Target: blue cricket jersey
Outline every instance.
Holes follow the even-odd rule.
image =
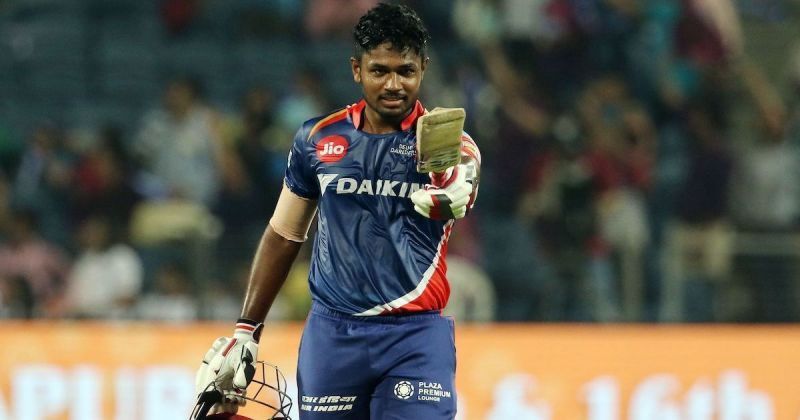
[[[430,176],[416,172],[416,119],[426,112],[421,103],[417,102],[412,112],[401,124],[401,131],[385,134],[372,134],[361,131],[366,103],[362,101],[328,115],[312,119],[304,123],[295,136],[289,156],[284,184],[297,196],[318,200],[318,221],[309,276],[310,288],[313,300],[331,309],[348,314],[364,315],[441,310],[449,299],[449,285],[446,278],[446,264],[447,242],[454,222],[433,220],[417,213],[408,195],[430,182]],[[474,142],[465,134],[464,139],[474,146]]]

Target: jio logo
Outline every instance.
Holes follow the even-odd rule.
[[[324,138],[316,144],[317,155],[320,161],[328,163],[339,161],[346,155],[349,144],[345,137],[337,135],[333,135]]]

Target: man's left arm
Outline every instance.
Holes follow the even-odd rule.
[[[461,144],[461,162],[455,166],[441,173],[430,173],[431,183],[424,188],[413,193],[410,198],[414,204],[416,211],[426,217],[437,220],[459,219],[464,217],[473,207],[477,196],[479,184],[481,157],[479,149],[473,139],[468,134],[463,134]]]

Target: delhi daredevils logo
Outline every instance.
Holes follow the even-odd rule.
[[[397,398],[405,400],[408,399],[413,395],[414,391],[414,386],[410,382],[406,381],[401,381],[396,384],[394,388],[394,393]]]
[[[333,135],[324,138],[316,144],[317,155],[320,161],[327,163],[336,162],[342,159],[346,155],[349,144],[346,138],[337,135]]]

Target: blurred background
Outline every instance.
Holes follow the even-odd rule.
[[[800,314],[800,2],[790,0],[406,0],[423,17],[433,37],[421,98],[426,107],[458,106],[467,108],[467,129],[483,150],[482,188],[475,212],[456,227],[447,257],[452,294],[447,311],[460,322],[676,323],[795,323]],[[194,328],[196,321],[223,321],[195,342],[206,343],[238,317],[252,254],[276,202],[292,137],[302,121],[360,100],[349,70],[354,22],[377,0],[0,0],[0,319],[160,321],[159,326]],[[300,322],[310,306],[306,282],[311,241],[307,242],[269,318]],[[495,418],[547,419],[532,402],[525,413],[497,409]],[[590,408],[613,396],[606,382],[592,382]],[[513,377],[504,389],[530,389],[534,381]],[[549,330],[529,330],[534,337],[552,338]],[[796,395],[784,413],[800,412]],[[199,361],[206,344],[190,349]],[[40,418],[17,410],[15,419]],[[725,419],[773,418],[756,414]],[[491,400],[492,388],[480,390]]]
[[[463,320],[504,321],[786,322],[799,320],[798,270],[800,205],[800,3],[782,0],[449,0],[405,2],[419,11],[434,37],[421,99],[428,106],[464,106],[468,113],[467,130],[477,139],[485,157],[481,197],[475,215],[460,222],[450,250],[451,312]],[[377,1],[290,0],[2,0],[0,12],[0,318],[163,319],[178,322],[200,319],[232,320],[237,317],[251,257],[278,194],[291,137],[304,120],[360,100],[349,69],[354,21]],[[304,283],[310,250],[304,250],[272,315],[275,319],[303,320],[309,301]]]

